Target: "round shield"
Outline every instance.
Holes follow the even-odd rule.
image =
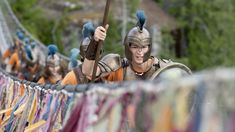
[[[154,73],[150,79],[151,80],[161,79],[162,80],[169,80],[178,78],[188,75],[192,74],[191,70],[186,66],[185,65],[180,63],[175,63],[175,62],[160,68]]]

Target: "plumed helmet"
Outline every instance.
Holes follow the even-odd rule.
[[[17,29],[16,34],[17,38],[22,41],[23,41],[24,37],[24,34],[21,30]]]
[[[58,55],[56,54],[58,50],[57,46],[53,44],[52,44],[48,46],[48,56],[46,61],[46,65],[54,67],[57,66],[61,65],[60,64],[60,59]]]
[[[37,46],[37,42],[33,40],[30,44],[32,49],[33,49]]]
[[[149,31],[145,28],[144,27],[145,22],[146,18],[145,19],[144,11],[140,10],[138,11],[137,11],[136,15],[138,19],[138,21],[137,26],[131,29],[125,37],[124,41],[125,51],[126,58],[130,61],[132,60],[132,54],[130,50],[130,46],[131,44],[135,44],[139,46],[139,47],[148,46],[150,46],[146,54],[145,52],[144,58],[144,62],[150,57],[151,49],[152,45],[151,38]]]
[[[24,48],[25,48],[26,58],[27,60],[32,61],[33,59],[32,53],[30,45],[25,45]]]
[[[30,43],[30,41],[29,37],[25,37],[24,39],[24,43],[27,45],[31,44]]]
[[[80,51],[81,61],[83,61],[85,56],[85,54],[87,50],[87,49],[92,37],[94,34],[95,29],[92,23],[90,22],[88,22],[83,25],[82,34],[83,38],[80,44]]]

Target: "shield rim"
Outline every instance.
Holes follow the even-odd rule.
[[[173,62],[175,63],[172,63],[164,67],[162,67],[159,69],[151,76],[150,80],[154,80],[155,79],[159,76],[161,72],[167,69],[173,68],[176,67],[183,69],[190,75],[192,74],[192,71],[185,65],[181,63]]]

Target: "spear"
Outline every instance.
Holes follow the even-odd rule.
[[[98,43],[98,47],[97,48],[95,62],[92,74],[92,80],[90,81],[94,82],[96,75],[98,63],[100,55],[100,51],[101,47],[103,41],[100,40]],[[104,14],[103,19],[102,25],[105,29],[105,27],[107,23],[109,9],[110,3],[111,0],[107,0],[106,2]]]

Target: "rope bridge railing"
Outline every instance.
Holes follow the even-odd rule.
[[[142,81],[128,82],[113,84],[89,84],[73,86],[67,86],[63,87],[58,85],[40,85],[27,81],[21,81],[5,73],[1,69],[0,76],[0,126],[2,130],[31,131],[97,131],[172,131],[214,131],[219,130],[227,132],[233,131],[233,119],[235,98],[234,94],[235,82],[235,77],[233,73],[235,69],[222,69],[220,70],[215,70],[199,73],[192,76],[171,81],[160,82],[152,81]]]
[[[38,47],[36,47],[40,49],[38,50],[42,52],[42,55],[46,55],[45,54],[47,50],[46,46],[27,31],[17,18],[14,14],[7,0],[4,0],[0,1],[0,8],[2,8],[2,10],[5,20],[7,24],[7,26],[9,29],[8,35],[9,33],[12,37],[10,38],[9,36],[9,39],[11,43],[7,43],[11,45],[13,42],[12,38],[16,37],[15,36],[16,31],[20,29],[20,30],[24,32],[26,36],[27,36],[32,40],[33,40],[38,43]],[[62,59],[67,61],[68,63],[69,59],[69,58],[61,54],[58,55],[62,58]],[[41,59],[46,59],[45,58],[45,57],[41,57]],[[46,60],[42,60],[44,61]]]
[[[1,6],[0,9],[0,34],[1,40],[0,38],[1,46],[1,52],[3,53],[9,46],[9,44],[13,44],[13,42],[10,34],[9,29],[5,20],[5,18],[1,10]]]

